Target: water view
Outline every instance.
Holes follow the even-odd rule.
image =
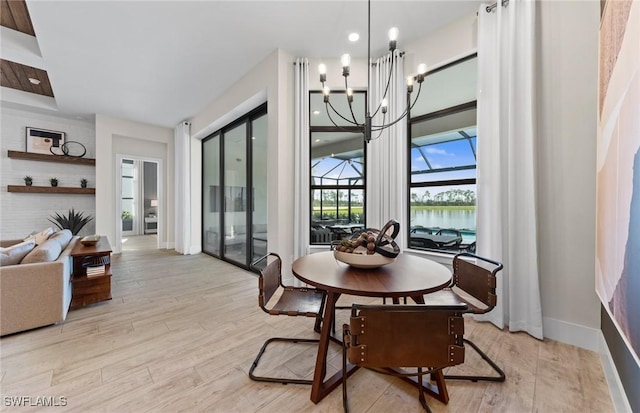
[[[463,243],[470,243],[475,241],[476,221],[476,212],[475,208],[465,209],[455,208],[437,208],[420,207],[411,209],[411,215],[410,219],[411,227],[421,226],[431,228],[453,228],[461,231],[463,239]]]

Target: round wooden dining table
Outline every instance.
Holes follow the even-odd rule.
[[[327,354],[334,320],[336,303],[342,293],[357,296],[391,298],[395,301],[403,297],[410,297],[417,303],[424,303],[424,295],[444,288],[451,283],[451,272],[447,267],[426,258],[402,253],[390,264],[375,268],[356,268],[336,260],[331,250],[300,257],[292,263],[292,271],[295,277],[305,283],[327,292],[327,302],[325,307],[310,399],[316,404],[342,383],[342,372],[339,371],[325,381]],[[436,384],[436,388],[429,386],[424,390],[445,403],[449,402],[442,372],[431,378]],[[348,376],[355,371],[355,366],[349,366]]]

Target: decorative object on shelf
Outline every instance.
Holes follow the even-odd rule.
[[[73,235],[77,235],[84,226],[88,223],[93,220],[93,217],[84,215],[84,212],[76,212],[73,208],[69,210],[67,215],[61,215],[58,213],[51,217],[54,219],[49,218],[49,221],[56,225],[59,229],[69,229]]]
[[[385,224],[381,230],[370,228],[355,232],[350,238],[331,242],[331,249],[334,250],[334,256],[337,260],[345,263],[357,268],[376,268],[393,262],[398,255],[400,250],[394,240],[399,232],[399,223],[395,220],[390,220]]]
[[[64,155],[62,148],[62,146],[65,142],[65,133],[63,132],[26,127],[26,152],[38,153],[43,154]]]
[[[82,238],[80,241],[84,246],[95,246],[100,239],[100,235],[90,235]]]
[[[51,152],[55,155],[59,155],[79,158],[83,157],[86,153],[86,147],[79,142],[75,141],[68,141],[60,146],[62,153]]]
[[[26,186],[32,186],[33,182],[33,178],[32,177],[27,175],[23,178]]]
[[[58,185],[58,179],[54,177],[52,178],[50,178],[50,183],[52,187],[57,187]]]
[[[88,183],[88,180],[86,178],[82,178],[80,181],[81,188],[86,188]]]
[[[359,123],[356,119],[352,106],[353,98],[353,90],[348,85],[348,78],[350,71],[351,56],[347,54],[341,56],[342,72],[345,82],[345,92],[350,111],[347,115],[340,114],[333,106],[330,101],[330,88],[325,85],[326,79],[326,64],[319,64],[320,81],[322,85],[327,115],[334,126],[339,127],[332,118],[330,110],[351,126],[355,126],[359,129],[357,133],[362,133],[367,143],[381,135],[382,131],[396,124],[406,117],[410,109],[418,100],[426,72],[426,64],[420,64],[417,69],[418,75],[407,78],[407,91],[409,95],[413,92],[413,82],[416,81],[419,85],[418,91],[413,102],[410,106],[407,98],[407,106],[402,114],[395,120],[391,119],[385,123],[388,106],[387,92],[388,92],[394,69],[398,70],[395,61],[390,70],[382,98],[372,114],[371,95],[371,77],[370,70],[367,70],[367,85],[365,106],[366,110],[364,123]],[[368,0],[368,15],[367,38],[368,45],[367,56],[367,65],[371,65],[371,47],[370,43],[371,21],[371,1]],[[393,27],[388,31],[389,41],[389,50],[392,54],[396,49],[398,32],[397,28]],[[383,117],[381,124],[373,124],[373,119],[380,111]],[[374,137],[372,133],[381,133]]]

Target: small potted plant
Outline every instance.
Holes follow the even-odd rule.
[[[81,188],[87,188],[87,186],[88,182],[86,178],[82,178],[80,182],[81,186]]]
[[[122,230],[125,231],[132,231],[133,229],[133,217],[130,211],[123,211],[121,215],[122,223]]]
[[[57,187],[58,185],[58,179],[54,177],[52,178],[50,178],[50,183],[52,187]]]
[[[33,180],[34,179],[30,176],[26,176],[23,178],[26,186],[32,186]]]

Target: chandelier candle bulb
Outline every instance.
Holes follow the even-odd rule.
[[[347,67],[350,66],[351,59],[349,54],[343,54],[341,58],[341,62],[343,67]]]
[[[330,89],[328,86],[324,86],[323,89],[324,101],[325,103],[329,102]]]
[[[426,64],[422,63],[423,64],[419,64],[417,69],[418,71],[417,80],[420,84],[424,79],[425,75],[427,71],[427,67]]]
[[[349,54],[343,54],[341,58],[341,62],[343,69],[343,76],[345,77],[349,76],[350,66],[351,59]]]
[[[392,27],[389,31],[388,33],[389,41],[389,49],[392,53],[396,48],[399,31],[396,27]]]
[[[327,69],[325,64],[321,64],[318,66],[318,70],[320,75],[320,80],[323,84],[326,80],[326,71]]]
[[[349,103],[352,103],[353,101],[353,89],[351,88],[347,88],[347,92],[346,90],[347,96]]]
[[[410,94],[413,90],[413,84],[414,80],[413,76],[409,76],[406,83],[407,85],[407,90]]]
[[[384,115],[387,111],[388,104],[388,100],[385,98],[384,98],[381,103],[381,110]]]

